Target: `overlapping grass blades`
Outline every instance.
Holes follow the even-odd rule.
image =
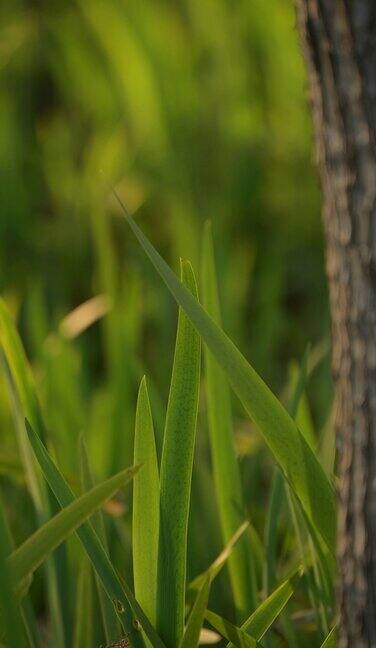
[[[159,638],[155,630],[133,595],[127,584],[121,582],[102,544],[90,523],[86,523],[77,530],[77,534],[100,579],[108,595],[114,603],[121,622],[136,648],[144,648],[145,644],[142,634],[138,627],[138,622],[155,648],[164,648],[164,644]],[[44,475],[59,503],[63,507],[67,506],[74,500],[74,496],[69,486],[48,454],[40,439],[27,422],[27,428],[31,444]]]
[[[157,615],[157,628],[166,645],[171,648],[179,645],[183,635],[184,623],[186,576],[187,534],[189,508],[199,391],[200,363],[200,337],[183,311],[179,309],[178,327],[170,389],[166,418],[160,473],[160,524],[158,570]],[[181,262],[181,274],[185,289],[197,299],[197,286],[191,265],[187,262]]]
[[[15,589],[40,566],[51,552],[88,518],[108,499],[131,479],[139,467],[134,467],[122,471],[73,501],[47,522],[26,540],[23,544],[10,554],[8,561],[10,568]]]
[[[208,602],[211,582],[210,577],[207,577],[198,593],[192,609],[188,619],[187,625],[179,648],[195,648],[199,643],[200,632],[202,627]]]
[[[32,375],[19,336],[6,307],[0,297],[0,356],[9,388],[15,425],[18,446],[25,473],[28,486],[35,510],[37,523],[41,525],[50,517],[52,508],[48,493],[44,482],[37,473],[34,459],[27,438],[24,422],[24,416],[28,417],[42,438],[44,434],[43,423]],[[48,601],[54,633],[56,648],[66,648],[69,640],[67,624],[65,622],[68,617],[67,606],[62,596],[56,559],[53,555],[45,564],[48,592]],[[65,555],[61,551],[60,556],[61,563],[65,562]]]
[[[134,463],[143,465],[140,471],[136,476],[133,485],[133,520],[132,531],[133,565],[135,596],[154,625],[156,621],[156,611],[159,521],[159,473],[155,441],[151,410],[145,376],[141,382],[138,396],[136,414],[134,448]]]
[[[135,235],[176,300],[188,316],[215,357],[226,373],[230,383],[249,415],[259,428],[293,490],[300,500],[305,511],[332,553],[335,548],[335,506],[333,489],[316,457],[288,413],[229,338],[205,311],[195,298],[178,279],[123,207],[126,219]]]
[[[240,474],[235,450],[231,410],[230,392],[227,377],[206,345],[205,347],[206,386],[208,422],[216,497],[220,520],[223,540],[227,543],[241,523],[245,516]],[[249,535],[245,534],[238,542],[228,561],[230,578],[239,621],[243,620],[245,616],[256,607],[256,587],[254,569],[252,561],[252,548]],[[206,223],[204,234],[202,260],[203,306],[216,323],[221,327],[221,318],[213,246],[210,223]]]
[[[247,645],[252,646],[262,639],[264,635],[284,608],[290,599],[301,575],[300,568],[294,575],[287,579],[279,586],[275,590],[266,600],[262,602],[247,620],[238,628],[220,616],[208,610],[205,615],[210,624],[219,632],[230,641],[226,648],[232,648],[239,645]]]
[[[115,641],[120,636],[119,623],[114,606],[107,594],[97,574],[95,576],[105,636],[108,643]],[[94,481],[83,436],[80,437],[81,479],[82,485],[84,490],[88,490],[94,487]],[[91,523],[101,542],[106,552],[108,552],[108,546],[103,515],[102,511],[98,510],[91,518]],[[82,578],[87,580],[87,576],[83,575]],[[133,476],[133,480],[136,478],[138,473]]]

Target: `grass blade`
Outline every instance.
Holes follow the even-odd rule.
[[[189,590],[198,590],[201,589],[208,576],[212,582],[214,579],[224,566],[231,555],[237,543],[244,533],[249,527],[249,522],[245,521],[236,531],[230,539],[225,547],[213,562],[204,572],[200,574],[189,583]]]
[[[137,602],[131,591],[125,584],[121,582],[109,558],[91,524],[86,523],[77,530],[77,534],[83,545],[110,599],[115,603],[121,622],[133,643],[132,648],[145,648],[145,643],[139,628],[139,624],[155,648],[165,648],[153,627]],[[28,422],[26,422],[28,434],[34,451],[46,479],[54,493],[61,507],[67,506],[75,499],[73,493],[47,452],[43,444]]]
[[[324,641],[321,646],[321,648],[336,648],[337,642],[337,636],[336,638],[337,632],[337,626],[334,626]]]
[[[2,503],[0,501],[0,571],[1,575],[0,598],[0,637],[5,640],[8,648],[26,648],[26,644],[25,637],[22,630],[22,622],[20,612],[17,606],[12,585],[12,577],[7,558],[11,550],[10,542],[8,542],[8,532],[4,516]]]
[[[173,367],[167,413],[161,463],[160,490],[160,525],[158,571],[157,627],[163,640],[170,646],[178,646],[183,635],[185,602],[187,540],[187,532],[191,483],[199,393],[200,357],[200,337],[182,310],[180,309]],[[181,268],[182,278],[188,292],[192,292],[197,298],[197,289],[192,267],[188,262],[183,262]]]
[[[151,409],[145,376],[140,385],[137,404],[135,428],[134,453],[134,462],[142,465],[142,469],[134,479],[133,488],[133,522],[132,529],[133,565],[135,592],[136,597],[153,624],[156,620],[157,573],[158,559],[159,505],[159,473]]]
[[[285,607],[293,594],[296,586],[302,574],[301,568],[297,573],[292,576],[275,589],[273,593],[261,603],[253,614],[242,624],[241,629],[247,632],[258,641],[261,640],[264,635],[275,620]]]
[[[244,406],[249,415],[261,431],[289,483],[301,502],[303,507],[332,553],[335,551],[335,506],[333,489],[317,459],[290,416],[275,396],[220,327],[211,319],[195,298],[179,280],[148,240],[132,218],[126,212],[126,219],[135,235],[176,300],[188,316],[219,363],[225,371],[232,387]]]
[[[211,583],[210,576],[204,582],[197,596],[191,612],[188,621],[181,644],[180,648],[196,648],[199,642],[200,633],[205,616],[205,612],[207,607]]]
[[[93,607],[92,574],[91,564],[88,559],[84,559],[80,566],[77,589],[76,602],[75,629],[73,643],[73,648],[86,648],[93,645],[93,632],[92,619]]]
[[[12,409],[14,417],[17,442],[21,459],[24,467],[27,483],[35,509],[37,522],[39,526],[45,523],[51,515],[52,507],[45,483],[39,477],[36,471],[36,464],[26,435],[24,420],[25,415],[32,423],[42,438],[44,434],[44,426],[32,375],[19,336],[5,305],[4,301],[0,298],[0,344],[3,353],[1,357],[10,394]],[[62,595],[62,585],[56,556],[52,556],[45,564],[45,569],[48,593],[48,602],[56,648],[65,648],[69,642],[69,608]],[[67,563],[63,547],[59,555],[61,565]]]
[[[110,643],[116,640],[120,634],[118,618],[112,602],[105,591],[97,574],[95,574],[95,577],[104,631],[107,643]],[[90,490],[94,486],[94,482],[84,441],[81,435],[80,444],[81,472],[81,479],[84,491]],[[101,542],[105,550],[108,551],[108,547],[102,510],[98,510],[91,518],[91,523]],[[133,480],[137,477],[137,473],[133,478]]]
[[[208,419],[216,498],[221,525],[222,537],[226,544],[241,523],[245,516],[240,474],[234,443],[229,385],[226,376],[207,347],[205,347],[205,357]],[[240,539],[228,560],[229,574],[239,621],[245,618],[245,614],[256,608],[256,587],[251,542],[247,534]],[[202,262],[203,306],[216,323],[221,327],[221,318],[213,246],[210,223],[205,226]]]
[[[223,637],[229,641],[231,641],[231,646],[235,646],[238,648],[255,648],[257,644],[256,640],[240,628],[237,627],[233,624],[216,613],[207,610],[205,614],[206,618],[216,631]]]
[[[100,506],[131,479],[139,467],[134,467],[122,471],[91,490],[75,500],[41,527],[10,555],[8,560],[15,586],[19,584],[39,567],[49,554],[92,514]]]

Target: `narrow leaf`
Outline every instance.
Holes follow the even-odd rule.
[[[201,589],[198,594],[189,617],[188,621],[181,644],[181,648],[196,648],[199,642],[200,633],[205,616],[205,612],[207,607],[211,582],[209,576],[205,581]]]
[[[163,640],[170,646],[178,646],[183,635],[185,602],[187,538],[187,531],[198,403],[199,393],[200,358],[200,337],[184,313],[180,308],[173,367],[167,412],[161,463],[160,492],[160,523],[158,575],[157,627]],[[186,290],[197,296],[197,289],[191,264],[184,262],[181,269],[183,282],[187,286]]]
[[[83,545],[108,595],[114,603],[122,623],[133,643],[132,648],[145,648],[145,643],[139,628],[139,624],[155,648],[165,648],[163,643],[158,636],[155,630],[126,584],[121,582],[103,546],[90,523],[86,523],[77,530],[77,534]],[[74,499],[74,495],[69,486],[48,454],[43,444],[28,422],[25,423],[33,449],[46,479],[62,507],[68,506]]]
[[[96,583],[103,624],[106,640],[109,643],[115,641],[120,635],[118,618],[113,604],[105,590],[97,574],[95,574]],[[85,491],[89,490],[94,487],[94,482],[84,441],[82,435],[80,441],[81,475],[82,486]],[[102,510],[98,510],[91,518],[91,523],[101,542],[105,550],[108,551],[104,520]],[[137,477],[138,473],[133,477],[133,481]]]
[[[245,517],[240,473],[235,450],[229,385],[225,374],[207,347],[205,347],[205,357],[208,419],[215,489],[223,540],[226,544]],[[256,607],[256,587],[251,545],[249,535],[245,534],[239,541],[228,560],[229,573],[239,620]],[[213,246],[210,223],[205,226],[202,262],[203,306],[216,323],[221,327],[221,318]]]
[[[134,479],[133,488],[133,522],[132,529],[133,565],[135,592],[136,597],[151,621],[155,623],[156,617],[157,574],[158,558],[159,512],[159,473],[152,417],[150,404],[145,377],[141,381],[138,397],[136,414],[134,448],[134,460],[136,464],[142,464],[142,469]]]
[[[335,542],[335,510],[333,489],[317,459],[292,419],[275,396],[262,380],[227,336],[205,311],[187,288],[183,285],[144,235],[133,219],[125,212],[127,221],[142,246],[176,300],[186,313],[206,343],[218,362],[226,372],[230,383],[252,419],[259,428],[291,486],[311,519],[330,549],[334,554]]]
[[[108,499],[131,479],[139,467],[134,467],[122,471],[89,491],[70,504],[42,526],[19,547],[11,553],[8,560],[15,586],[28,576],[33,573],[52,551],[62,542],[98,508]]]
[[[337,626],[334,626],[324,641],[321,646],[321,648],[336,648],[337,644],[337,636],[336,638],[337,632]]]
[[[238,648],[255,648],[257,644],[256,640],[240,628],[237,627],[233,624],[216,613],[207,610],[205,614],[206,618],[216,631],[220,633],[222,637],[231,642],[230,646],[235,646]]]

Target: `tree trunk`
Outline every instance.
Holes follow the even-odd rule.
[[[332,361],[336,400],[336,429],[339,454],[338,578],[339,647],[376,646],[376,0],[296,0],[299,27],[308,71],[318,161],[324,198],[324,220],[327,250],[327,265],[332,321],[333,356]]]

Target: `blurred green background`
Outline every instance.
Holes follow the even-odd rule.
[[[176,270],[181,256],[191,259],[198,272],[203,223],[212,219],[225,328],[277,394],[283,392],[290,361],[300,359],[308,342],[317,345],[328,338],[328,315],[318,183],[312,161],[312,138],[304,69],[297,36],[293,3],[283,0],[70,0],[9,1],[1,4],[0,78],[0,289],[14,315],[33,366],[47,421],[61,465],[74,482],[78,434],[84,430],[99,478],[130,462],[136,390],[143,372],[150,379],[157,430],[161,432],[171,370],[177,309],[138,247],[112,199],[108,184],[113,184],[152,241]],[[259,475],[259,458],[264,451],[238,406],[239,433],[250,456],[244,479],[263,496],[248,503],[262,533],[262,498],[267,496],[266,479]],[[113,305],[107,315],[72,341],[61,333],[60,321],[76,306],[98,294],[105,294]],[[309,388],[310,407],[318,430],[327,419],[332,394],[327,360],[314,374]],[[10,461],[15,451],[7,394],[1,389],[0,416],[4,461]],[[195,571],[215,555],[219,539],[204,544],[201,538]],[[193,483],[204,501],[206,472]],[[198,446],[206,448],[205,434],[200,432]],[[197,462],[196,472],[203,472],[203,463]]]

